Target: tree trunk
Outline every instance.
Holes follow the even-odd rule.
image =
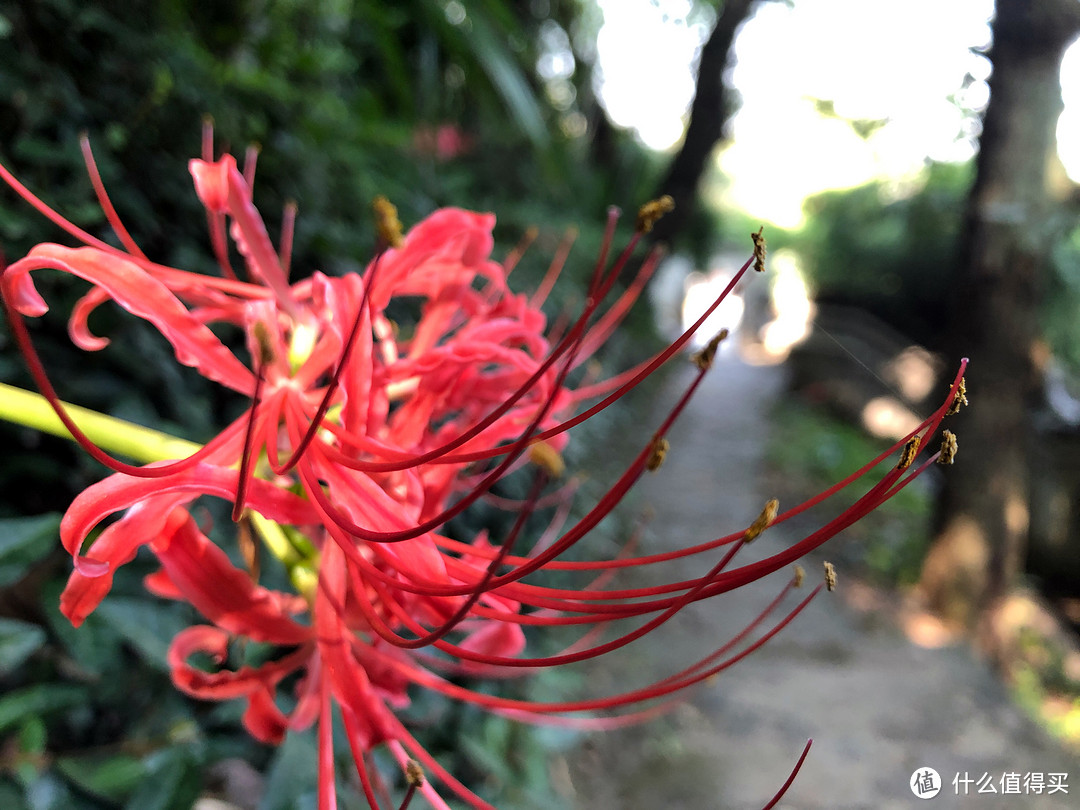
[[[955,627],[972,630],[1017,579],[1023,560],[1029,522],[1029,484],[1027,448],[1030,437],[1030,411],[1042,393],[1039,311],[1041,282],[1052,233],[1045,216],[1051,204],[1047,168],[1056,155],[1055,129],[1062,106],[1059,75],[1063,50],[1080,29],[1080,0],[998,0],[993,30],[991,96],[984,118],[975,182],[969,198],[952,317],[950,346],[972,358],[967,382],[972,404],[952,426],[960,438],[960,454],[947,475],[939,506],[937,533],[923,568],[921,586],[930,606]]]
[[[659,186],[658,193],[670,195],[675,203],[675,210],[658,221],[653,233],[654,240],[671,243],[690,220],[696,207],[697,189],[715,145],[722,138],[724,125],[730,111],[723,75],[738,26],[747,18],[753,0],[724,0],[715,25],[701,52],[694,99],[691,107],[689,123],[683,143]]]

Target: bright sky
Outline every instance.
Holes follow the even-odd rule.
[[[859,185],[877,177],[904,178],[917,172],[926,159],[962,160],[973,155],[972,124],[960,108],[980,109],[988,97],[989,60],[970,49],[988,45],[993,0],[801,0],[763,4],[741,31],[735,44],[737,64],[731,77],[742,103],[733,123],[734,143],[720,155],[720,164],[730,180],[729,201],[756,217],[788,227],[800,224],[802,199],[821,190]],[[710,18],[688,17],[693,7],[691,0],[595,0],[605,16],[598,43],[602,78],[601,95],[615,123],[634,128],[642,141],[653,149],[670,149],[678,140],[693,92],[692,55],[708,34]],[[1067,108],[1058,131],[1062,158],[1073,177],[1080,180],[1080,47],[1071,48],[1061,75]],[[884,121],[866,140],[856,135],[849,120]],[[822,116],[814,100],[833,102],[834,116]]]

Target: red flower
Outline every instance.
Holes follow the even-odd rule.
[[[61,608],[76,625],[107,595],[113,572],[147,544],[162,565],[146,585],[161,596],[185,599],[210,623],[183,631],[171,644],[170,661],[176,686],[197,698],[246,700],[245,726],[259,739],[276,744],[286,732],[320,721],[320,807],[335,806],[330,713],[338,706],[369,803],[376,807],[366,754],[377,745],[388,746],[410,781],[436,807],[447,806],[410,763],[412,757],[474,808],[488,806],[442,769],[395,716],[415,686],[525,720],[602,727],[640,719],[667,708],[674,695],[735,663],[784,627],[822,587],[782,614],[783,592],[742,635],[683,670],[648,686],[605,698],[547,703],[502,698],[460,686],[445,675],[506,675],[595,658],[655,630],[692,602],[725,593],[789,565],[891,497],[939,456],[913,464],[914,451],[852,506],[805,539],[768,559],[729,569],[737,550],[772,523],[786,520],[856,481],[889,455],[883,455],[812,501],[780,514],[771,503],[754,526],[669,553],[570,562],[563,556],[605,518],[640,476],[663,461],[664,436],[708,369],[719,338],[697,357],[698,376],[618,480],[586,515],[563,531],[572,485],[544,494],[570,429],[619,398],[677,352],[764,250],[762,245],[696,325],[658,355],[611,379],[573,390],[567,379],[614,331],[652,271],[656,256],[646,259],[633,285],[604,310],[600,309],[664,201],[642,210],[638,233],[608,267],[616,216],[613,212],[583,310],[555,336],[540,309],[545,292],[530,299],[511,293],[506,280],[513,263],[491,260],[493,216],[454,209],[438,210],[401,238],[389,203],[378,203],[381,247],[364,274],[287,281],[288,249],[275,250],[251,198],[251,183],[230,155],[214,161],[207,137],[202,158],[189,164],[223,276],[207,277],[156,264],[139,252],[113,211],[86,151],[98,196],[126,252],[94,239],[47,208],[0,166],[9,185],[85,244],[77,249],[42,244],[3,271],[2,292],[12,329],[40,389],[80,443],[116,473],[78,496],[63,519],[60,538],[75,562]],[[23,318],[47,311],[30,274],[56,268],[93,284],[71,316],[71,337],[82,349],[97,350],[108,342],[88,332],[88,312],[107,299],[154,324],[171,343],[178,361],[252,400],[246,413],[191,457],[141,466],[126,465],[91,443],[65,413],[29,340]],[[298,584],[298,594],[263,589],[200,531],[187,508],[202,495],[232,500],[236,521],[249,514]],[[534,482],[510,530],[493,545],[483,532],[468,542],[450,537],[445,524],[531,460]],[[612,589],[609,579],[624,567],[643,568],[693,554],[703,559],[700,578],[636,588]],[[558,655],[527,655],[524,626],[581,625],[579,641]],[[257,666],[228,666],[229,640],[237,636],[281,646],[283,656]],[[547,504],[559,505],[550,529],[530,553],[511,554],[530,514]],[[541,570],[579,572],[596,578],[586,588],[568,589],[523,581]],[[244,331],[250,359],[237,357],[208,325],[229,324]],[[392,300],[417,302],[420,314],[412,328],[400,330],[386,314]],[[926,440],[961,395],[959,373],[946,401],[913,435]],[[286,714],[276,699],[280,685],[297,673],[295,707]],[[605,642],[599,639],[610,622],[640,617],[644,623]],[[205,672],[188,661],[198,651],[222,664],[217,672]],[[123,512],[86,550],[85,540],[102,519]],[[227,232],[244,265],[245,281],[231,269]],[[574,717],[574,713],[625,710],[610,717]],[[559,259],[542,287],[548,291],[562,265]],[[585,398],[605,398],[574,415]],[[291,243],[291,214],[281,241]]]

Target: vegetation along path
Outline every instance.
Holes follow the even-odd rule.
[[[841,572],[837,593],[823,593],[779,636],[730,670],[700,687],[672,714],[642,726],[592,734],[568,756],[563,789],[571,805],[582,810],[703,810],[707,808],[761,808],[784,781],[808,737],[815,739],[809,757],[780,807],[831,810],[970,807],[974,810],[1080,807],[1080,761],[1064,752],[1012,704],[1004,687],[964,644],[928,650],[912,644],[884,613],[857,602],[861,589]],[[642,482],[639,499],[656,511],[642,546],[647,553],[699,542],[750,524],[771,494],[760,485],[770,409],[783,384],[783,367],[751,367],[729,356],[720,358],[700,392],[669,436],[671,449],[662,469]],[[732,593],[690,607],[670,623],[617,655],[605,657],[588,672],[590,687],[606,693],[625,690],[675,672],[726,641],[752,620],[791,575],[788,571]],[[787,523],[768,530],[736,558],[746,562],[773,554],[798,538]],[[913,773],[935,768],[943,784],[939,794],[925,803],[910,788]],[[819,581],[829,544],[817,556],[803,561],[810,580]],[[1068,793],[1050,791],[1051,774],[1067,774]],[[683,577],[701,576],[698,570],[684,570]],[[714,523],[715,515],[726,515],[724,526]],[[1040,775],[1044,788],[1035,794]]]

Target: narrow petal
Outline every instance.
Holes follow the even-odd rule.
[[[284,645],[300,644],[310,638],[312,630],[295,622],[288,614],[289,601],[276,593],[255,584],[246,573],[232,565],[227,555],[203,534],[185,510],[175,510],[170,516],[159,537],[152,542],[152,547],[172,583],[195,608],[218,627],[254,640]]]
[[[89,532],[108,515],[128,508],[153,496],[169,493],[187,493],[192,500],[199,495],[211,495],[231,501],[235,496],[238,474],[236,470],[208,464],[196,464],[190,468],[159,479],[135,478],[121,474],[115,474],[91,486],[78,495],[62,519],[60,533],[62,543],[80,567],[92,562],[105,562],[92,555],[88,559],[81,555],[82,545]],[[307,501],[262,479],[254,479],[246,502],[253,509],[274,522],[296,525],[305,525],[319,522],[318,514]],[[144,535],[135,539],[142,543],[149,542],[153,537]],[[93,577],[95,572],[84,567],[82,572]],[[97,569],[98,576],[109,569]]]
[[[160,533],[173,509],[188,499],[187,495],[168,495],[149,498],[134,506],[118,521],[107,527],[94,541],[95,562],[80,557],[60,598],[61,611],[77,628],[108,593],[112,586],[113,574],[118,567],[133,559],[139,547]]]
[[[50,244],[35,246],[27,257],[11,265],[3,275],[3,294],[20,314],[37,317],[49,309],[34,287],[30,275],[32,270],[55,269],[80,277],[102,289],[118,304],[133,314],[152,323],[173,346],[177,360],[196,369],[205,376],[231,389],[250,395],[254,382],[251,372],[226,348],[211,330],[195,318],[168,287],[133,261],[93,248],[71,248]]]

